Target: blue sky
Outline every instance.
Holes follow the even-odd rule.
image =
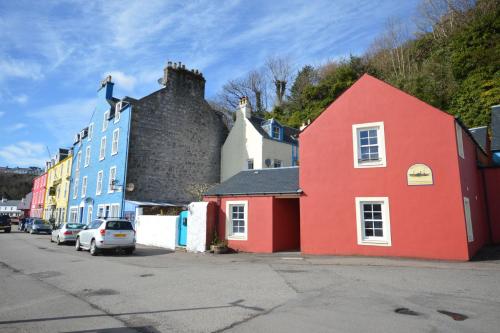
[[[115,95],[139,98],[160,88],[156,80],[161,77],[167,60],[180,61],[188,67],[201,70],[207,81],[206,98],[213,97],[227,80],[241,76],[250,70],[261,66],[269,56],[284,55],[290,58],[297,69],[306,64],[317,65],[352,54],[361,54],[382,31],[389,17],[411,22],[416,13],[417,0],[374,0],[248,1],[158,1],[154,0],[140,1],[44,1],[0,0],[0,165],[17,166],[43,165],[48,156],[46,145],[53,155],[58,147],[70,147],[74,134],[88,123],[95,105],[96,91],[100,81],[107,74],[111,74],[115,83]]]

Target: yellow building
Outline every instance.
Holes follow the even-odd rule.
[[[43,218],[56,224],[64,223],[66,219],[69,191],[71,172],[72,156],[67,153],[64,155],[59,154],[57,159],[53,160],[48,164],[46,192],[46,196],[44,206],[44,211]],[[59,158],[63,156],[63,160]]]

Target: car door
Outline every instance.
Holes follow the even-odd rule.
[[[51,238],[54,242],[56,240],[63,225],[64,224],[60,224],[57,228],[53,229],[51,233]]]
[[[94,226],[97,221],[94,221],[88,225],[87,229],[82,230],[79,234],[80,242],[81,245],[85,247],[88,247],[90,243],[90,241]]]

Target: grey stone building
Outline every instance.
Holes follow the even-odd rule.
[[[197,71],[186,69],[184,65],[169,62],[159,83],[164,87],[140,99],[126,97],[122,100],[132,105],[129,137],[125,200],[160,202],[180,204],[196,200],[194,189],[201,185],[218,183],[220,179],[220,163],[221,149],[228,132],[223,120],[223,116],[212,109],[204,98],[205,90],[205,80],[202,74]]]

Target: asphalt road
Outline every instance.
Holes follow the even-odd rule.
[[[72,246],[58,246],[49,242],[49,236],[14,233],[8,234],[0,233],[0,332],[271,332],[500,332],[500,260],[460,263],[371,258],[335,257],[300,257],[295,254],[263,255],[240,254],[214,255],[206,254],[174,253],[161,249],[140,247],[134,255],[103,255],[92,258],[88,252],[76,252]],[[458,315],[443,314],[437,311],[449,311]]]

